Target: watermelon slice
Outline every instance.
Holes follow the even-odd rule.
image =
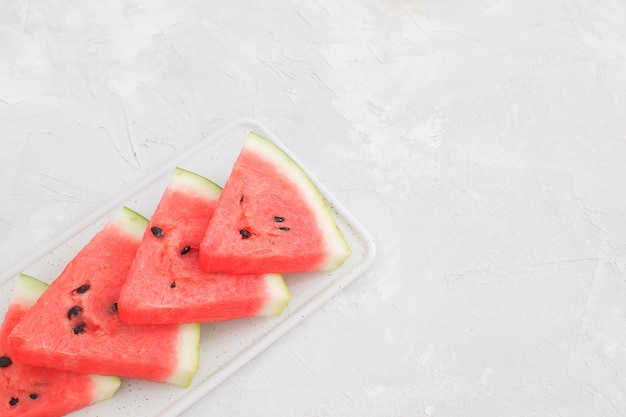
[[[118,297],[148,222],[145,218],[125,206],[68,264],[62,273],[15,327],[8,337],[9,351],[14,359],[30,364],[70,371],[137,378],[188,386],[198,368],[199,324],[148,326],[131,326],[120,322],[117,312]]]
[[[0,417],[18,416],[25,417],[52,417],[61,416],[112,396],[120,386],[120,379],[116,377],[74,373],[27,365],[16,360],[7,350],[7,336],[27,310],[32,307],[49,285],[29,276],[20,273],[4,320],[0,329]]]
[[[209,272],[250,273],[328,271],[338,268],[352,252],[339,229],[323,197],[307,175],[292,159],[273,143],[250,131],[221,194],[218,205],[207,229],[200,247],[199,261],[202,269]]]
[[[243,275],[206,273],[200,269],[198,262],[198,248],[218,200],[221,188],[206,178],[181,168],[176,168],[146,230],[127,279],[121,291],[118,303],[118,313],[121,320],[130,324],[149,324],[221,321],[263,315],[279,315],[289,301],[289,293],[282,276],[278,274],[253,274]]]

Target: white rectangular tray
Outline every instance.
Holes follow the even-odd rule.
[[[375,251],[372,237],[330,194],[287,148],[266,128],[253,120],[242,120],[234,123],[207,138],[184,154],[167,164],[129,191],[71,229],[48,247],[43,248],[1,275],[0,284],[0,312],[3,316],[13,290],[17,273],[23,272],[49,282],[59,275],[66,264],[111,218],[124,204],[148,217],[152,214],[170,178],[173,169],[178,166],[195,172],[223,185],[241,148],[246,133],[251,130],[271,140],[288,153],[310,176],[328,202],[339,226],[352,249],[352,256],[338,269],[330,273],[313,273],[284,275],[291,294],[290,303],[280,317],[244,319],[202,325],[200,348],[200,367],[190,387],[185,389],[170,385],[123,378],[121,388],[113,398],[74,413],[72,417],[119,416],[176,416],[253,358],[364,272],[373,262]]]

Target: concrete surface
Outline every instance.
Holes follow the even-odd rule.
[[[26,1],[6,0],[0,6],[0,266],[5,269],[206,136],[234,120],[248,116],[270,128],[374,236],[378,251],[375,263],[366,274],[189,409],[181,416],[542,416],[622,416],[626,407],[626,110],[626,3],[620,0],[576,1],[455,0],[275,1]]]

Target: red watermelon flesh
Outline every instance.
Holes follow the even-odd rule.
[[[351,253],[350,249],[320,192],[307,175],[288,155],[270,141],[252,132],[247,137],[221,194],[218,205],[207,229],[200,247],[199,261],[203,270],[211,272],[250,273],[329,271],[338,268]]]
[[[147,220],[125,206],[66,266],[61,274],[15,327],[8,337],[10,355],[16,360],[35,365],[70,371],[137,378],[188,386],[198,366],[199,325],[130,326],[121,322],[118,317],[116,303],[147,224]]]
[[[122,289],[118,304],[118,313],[121,320],[131,324],[160,323],[179,323],[221,321],[263,315],[279,315],[289,300],[289,293],[281,274],[216,274],[203,272],[198,265],[198,251],[200,243],[217,203],[221,188],[206,178],[178,167],[174,172],[149,223],[125,284]]]
[[[119,377],[103,376],[69,372],[29,365],[17,361],[7,350],[7,337],[19,320],[32,306],[48,286],[43,282],[29,276],[21,274],[18,278],[15,289],[3,322],[0,328],[0,417],[57,417],[85,407],[95,402],[110,398],[120,386]]]

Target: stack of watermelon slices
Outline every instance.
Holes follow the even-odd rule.
[[[119,377],[142,379],[188,387],[199,366],[200,323],[281,314],[289,301],[290,295],[282,274],[335,270],[350,256],[351,252],[324,199],[304,171],[286,154],[270,141],[252,132],[247,137],[223,190],[208,179],[182,168],[175,170],[150,221],[125,206],[116,216],[81,249],[49,287],[33,278],[21,275],[0,334],[0,416],[59,416],[112,396],[119,386]]]

